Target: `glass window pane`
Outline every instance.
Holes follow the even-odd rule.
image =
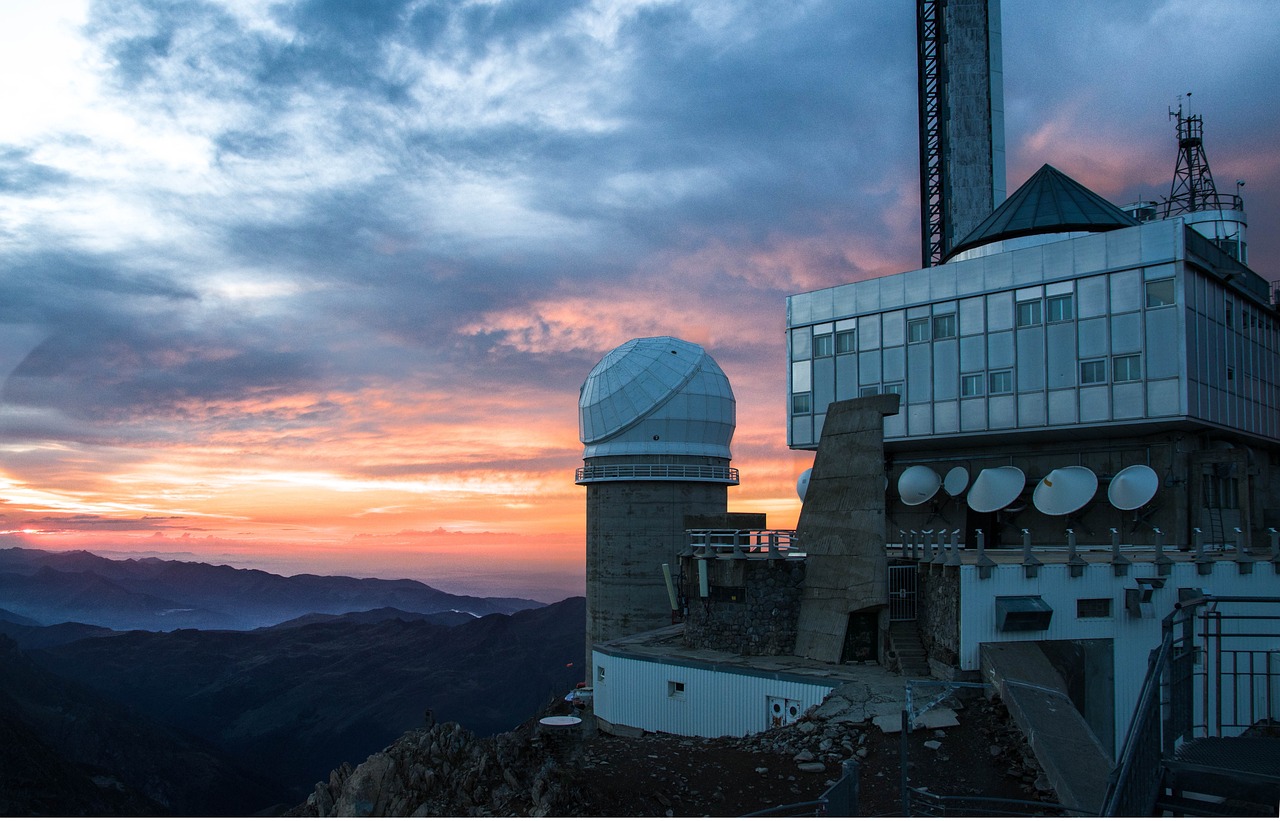
[[[856,331],[852,330],[838,331],[835,336],[835,352],[838,354],[852,353],[856,351]]]
[[[1006,370],[992,372],[989,376],[989,393],[993,394],[1012,393],[1013,387],[1012,371]]]
[[[794,328],[791,333],[791,359],[795,361],[809,359],[811,355],[811,332],[809,327]]]
[[[1173,278],[1158,280],[1146,282],[1146,308],[1153,308],[1175,304],[1175,288]]]
[[[792,395],[792,414],[806,414],[811,412],[811,395],[806,393]]]
[[[1126,356],[1118,356],[1113,359],[1113,382],[1135,381],[1141,379],[1140,357],[1136,355],[1128,355]]]
[[[833,352],[833,342],[832,335],[828,333],[813,338],[813,353],[814,357],[824,357],[831,356]]]
[[[976,374],[972,375],[962,375],[961,380],[961,395],[966,397],[975,396],[979,396],[983,394],[983,378],[981,374]]]
[[[1052,296],[1046,299],[1047,316],[1048,322],[1058,322],[1070,320],[1074,318],[1073,306],[1073,298],[1071,295]]]
[[[1080,367],[1080,382],[1082,385],[1106,383],[1106,364],[1105,360],[1100,359],[1089,361],[1081,362]]]
[[[951,338],[956,336],[957,329],[956,314],[946,314],[933,317],[933,339]]]
[[[908,341],[914,343],[928,341],[929,337],[929,319],[914,319],[908,321],[907,325]]]
[[[1019,327],[1038,325],[1042,323],[1042,308],[1040,300],[1035,300],[1016,303],[1016,320]]]

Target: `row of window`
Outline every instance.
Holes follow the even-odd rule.
[[[1017,327],[1029,327],[1075,320],[1074,294],[1063,294],[1019,301],[1015,305],[1015,323]],[[945,313],[922,318],[908,319],[906,323],[907,343],[919,343],[956,337],[959,333],[956,313]],[[829,332],[813,336],[813,357],[818,358],[857,352],[857,333],[854,328]],[[1146,308],[1155,308],[1175,304],[1175,283],[1172,278],[1145,282]]]
[[[1014,393],[1014,381],[1012,369],[961,375],[960,390],[961,398]],[[1140,354],[1131,354],[1110,357],[1111,375],[1110,382],[1117,383],[1138,381],[1142,379]],[[1079,385],[1107,384],[1108,380],[1107,368],[1109,359],[1105,357],[1080,362]],[[888,393],[903,394],[903,383],[897,382],[876,386],[863,386],[858,395],[862,397]],[[808,391],[792,395],[792,414],[807,414],[812,412],[812,397]]]

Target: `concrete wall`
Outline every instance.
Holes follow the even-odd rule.
[[[949,0],[945,7],[948,118],[944,168],[948,176],[950,245],[958,243],[992,212],[1005,196],[1002,67],[999,18],[1000,0]],[[995,117],[999,114],[999,128],[995,128]]]
[[[590,657],[592,644],[671,624],[671,609],[661,566],[665,562],[677,568],[679,554],[685,546],[685,515],[724,515],[727,505],[727,485],[719,483],[672,481],[625,481],[588,483],[586,510],[586,589],[587,611],[586,658]]]
[[[929,658],[949,667],[956,667],[959,660],[960,638],[959,622],[960,612],[960,578],[953,570],[941,568],[934,570],[930,568],[920,573],[917,579],[917,622],[920,628],[922,642]]]
[[[708,560],[705,564],[691,558],[682,560],[683,592],[689,604],[684,635],[686,645],[698,648],[720,650],[746,655],[790,655],[794,652],[802,586],[805,576],[805,563],[802,559],[782,560],[736,560],[725,558]],[[712,595],[706,599],[700,598],[698,569],[706,566]],[[729,595],[739,597],[736,601],[730,600]]]

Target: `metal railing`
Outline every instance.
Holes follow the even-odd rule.
[[[773,807],[746,814],[740,817],[851,817],[859,814],[860,771],[858,762],[854,760],[847,760],[842,763],[841,777],[824,792],[818,799]]]
[[[1163,787],[1153,775],[1162,768],[1161,760],[1174,754],[1181,744],[1198,738],[1233,736],[1261,722],[1274,722],[1279,718],[1280,665],[1273,663],[1280,631],[1280,597],[1203,596],[1179,603],[1162,622],[1162,642],[1152,655],[1132,721],[1110,779],[1102,811],[1103,816],[1150,816]]]
[[[740,555],[744,557],[764,554],[771,558],[783,558],[800,554],[799,541],[794,530],[751,529],[686,529],[686,555],[692,554],[701,557],[725,554]]]
[[[739,484],[739,472],[737,468],[708,465],[647,464],[607,464],[579,467],[575,472],[575,484],[608,481],[647,480],[662,481],[702,481],[717,482],[734,485]]]

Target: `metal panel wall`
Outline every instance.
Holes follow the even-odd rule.
[[[593,670],[605,669],[604,677],[595,681],[595,714],[608,722],[658,732],[697,737],[742,736],[765,731],[770,727],[769,700],[781,698],[799,702],[801,711],[821,702],[833,688],[832,684],[781,680],[763,672],[758,676],[740,672],[691,667],[668,661],[644,660],[618,656],[596,649],[593,654]],[[673,687],[674,683],[683,684],[681,691]]]
[[[1137,618],[1125,611],[1124,588],[1138,588],[1137,578],[1160,578],[1153,562],[1134,562],[1127,577],[1115,577],[1109,564],[1090,564],[1079,578],[1072,578],[1064,564],[1044,564],[1036,578],[1026,578],[1021,565],[999,565],[988,580],[980,579],[973,564],[959,568],[961,576],[959,651],[961,670],[978,670],[980,645],[985,642],[1040,641],[1083,639],[1113,639],[1114,647],[1115,749],[1122,745],[1147,669],[1148,652],[1161,642],[1160,619],[1172,611],[1180,588],[1211,589],[1214,594],[1225,596],[1274,596],[1277,585],[1276,571],[1260,561],[1250,575],[1241,575],[1234,561],[1218,561],[1210,575],[1200,576],[1193,562],[1176,562],[1162,588],[1153,590],[1151,617]],[[997,629],[995,599],[999,596],[1033,596],[1040,596],[1054,611],[1048,630],[1029,632],[1002,632]],[[1077,599],[1111,599],[1111,617],[1076,619]]]

